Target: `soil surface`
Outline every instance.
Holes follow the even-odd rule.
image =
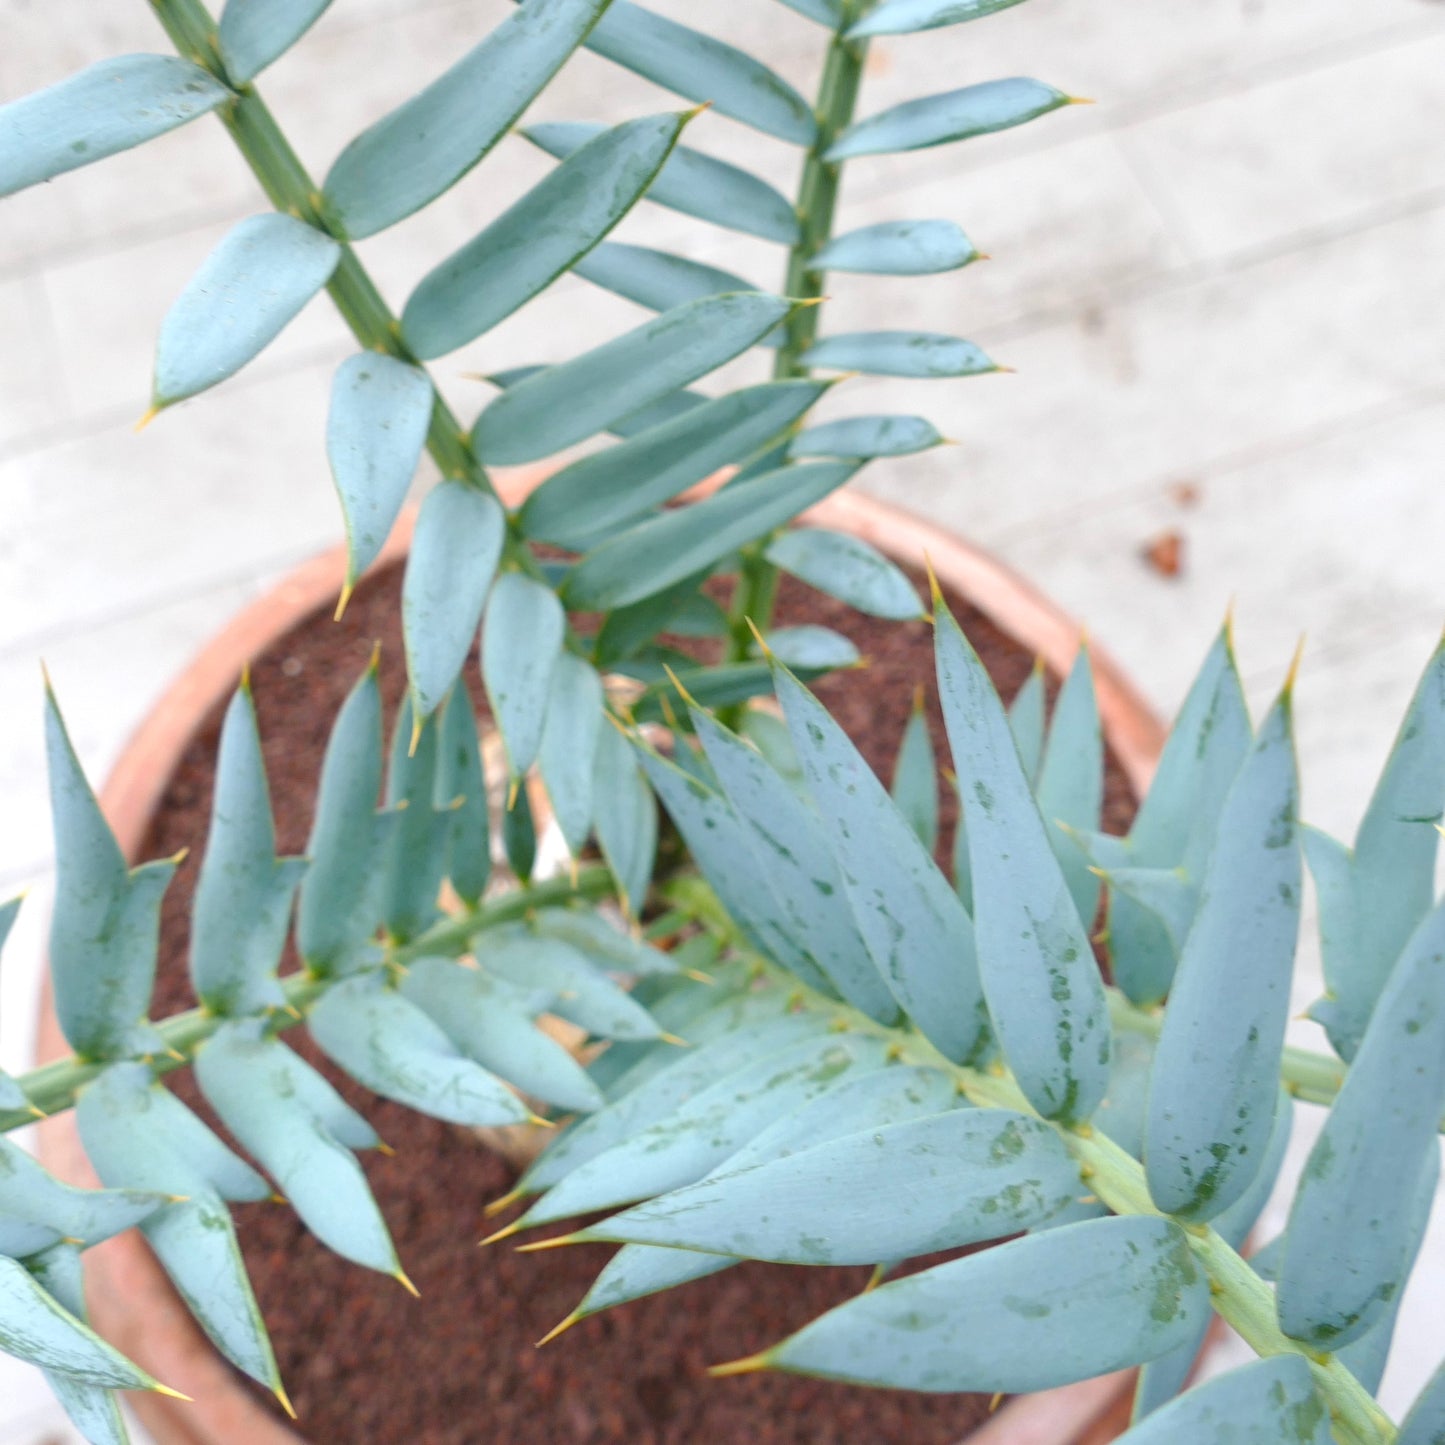
[[[365,1112],[396,1155],[363,1155],[364,1167],[421,1301],[392,1281],[350,1266],[315,1242],[285,1206],[241,1205],[236,1210],[243,1249],[304,1436],[319,1445],[722,1445],[949,1445],[966,1437],[989,1410],[985,1397],[882,1392],[780,1375],[709,1380],[704,1367],[762,1349],[861,1289],[870,1271],[750,1264],[590,1319],[539,1351],[534,1342],[575,1308],[609,1255],[610,1246],[582,1246],[521,1256],[505,1245],[479,1250],[483,1205],[511,1187],[511,1169],[466,1132],[372,1097],[330,1067],[298,1028],[286,1038]],[[282,854],[303,852],[325,739],[337,709],[380,640],[383,693],[393,709],[405,690],[399,628],[399,568],[360,586],[342,623],[314,616],[251,665]],[[851,636],[871,665],[815,683],[816,691],[878,771],[887,778],[917,685],[924,685],[938,757],[949,756],[933,685],[932,634],[925,622],[898,624],[872,619],[784,579],[776,621],[821,623]],[[193,1006],[186,974],[189,910],[210,809],[219,712],[192,742],[167,791],[146,844],[145,857],[193,849],[165,900],[156,1017]],[[951,598],[953,609],[1006,699],[1024,682],[1034,659],[969,605]],[[1109,760],[1105,827],[1125,829],[1135,806],[1121,769]],[[211,1117],[185,1070],[170,1081],[179,1095]],[[951,789],[941,790],[944,853],[955,813]],[[465,673],[481,707],[476,667]]]

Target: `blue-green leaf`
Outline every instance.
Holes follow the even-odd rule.
[[[1431,905],[1439,839],[1436,828],[1445,799],[1445,643],[1435,651],[1416,690],[1358,832],[1353,853],[1346,858],[1333,857],[1322,835],[1307,836],[1307,855],[1319,886],[1323,961],[1328,996],[1313,1006],[1310,1015],[1325,1026],[1332,1044],[1346,1061],[1353,1057],[1373,1007],[1407,938]]]
[[[1089,942],[1023,769],[1008,718],[982,664],[940,597],[934,598],[938,684],[961,795],[965,802],[977,956],[991,1015],[1006,1058],[1026,1096],[1045,1117],[1066,1120],[1086,1119],[1106,1094],[1109,1075],[1110,1033],[1103,986]]]
[[[1098,878],[1089,869],[1088,860],[1069,832],[1097,832],[1101,823],[1104,773],[1103,736],[1095,692],[1091,659],[1087,645],[1082,645],[1057,697],[1035,789],[1039,809],[1049,826],[1050,839],[1082,921],[1091,929],[1097,911],[1100,887]]]
[[[503,1083],[460,1052],[444,1030],[425,1013],[374,975],[347,980],[329,990],[309,1013],[308,1026],[318,1046],[342,1069],[378,1094],[448,1122],[476,1127],[524,1123],[531,1115],[520,1099]]]
[[[862,1384],[938,1392],[979,1391],[1025,1392],[1051,1388],[1151,1359],[1173,1348],[1210,1310],[1207,1280],[1195,1264],[1183,1231],[1164,1219],[1137,1216],[1089,1221],[1036,1234],[887,1283],[832,1310],[757,1358],[766,1367]]]
[[[31,1108],[30,1102],[19,1084],[1,1069],[0,1071],[0,1110],[19,1112],[29,1112]],[[0,904],[0,948],[2,950],[23,900],[23,895]]]
[[[894,620],[910,620],[923,616],[924,608],[905,574],[867,542],[847,534],[812,528],[795,528],[770,541],[764,554],[769,562],[814,587],[866,613]]]
[[[779,662],[801,674],[815,676],[821,672],[857,666],[863,660],[855,644],[847,637],[831,629],[814,624],[802,625],[771,630],[765,635],[764,646]],[[754,655],[760,655],[761,649],[755,644],[753,649]]]
[[[387,848],[396,815],[378,815],[376,807],[382,783],[382,731],[380,694],[374,662],[353,688],[335,722],[324,757],[312,829],[306,852],[312,863],[301,883],[295,936],[302,959],[312,971],[335,973],[353,969],[363,958],[380,922],[378,891],[384,879]]]
[[[488,604],[482,633],[481,666],[487,694],[504,745],[512,778],[520,777],[534,762],[542,742],[554,672],[563,647],[566,617],[553,590],[519,572],[507,572],[497,579]]]
[[[727,228],[790,246],[799,238],[799,223],[792,203],[771,185],[746,171],[691,148],[677,145],[648,192],[646,198],[663,206]],[[600,124],[584,122],[547,122],[528,127],[521,133],[540,148],[559,158],[565,158],[604,128]]]
[[[400,985],[402,996],[423,1010],[463,1054],[494,1074],[530,1094],[562,1108],[589,1111],[603,1107],[604,1096],[567,1049],[531,1024],[526,994],[503,981],[446,959],[426,958],[412,963]]]
[[[19,1261],[0,1256],[0,1351],[49,1371],[56,1371],[93,1385],[123,1389],[155,1389],[156,1382],[60,1306]]]
[[[804,429],[789,443],[788,454],[790,458],[819,456],[852,457],[905,456],[944,444],[944,440],[929,421],[921,417],[902,415],[853,416]]]
[[[1072,103],[1070,97],[1050,86],[1022,77],[987,82],[901,104],[850,125],[825,152],[825,159],[832,164],[859,156],[909,151],[957,141],[1014,127]]]
[[[758,290],[751,282],[724,270],[660,250],[615,242],[604,242],[578,261],[572,271],[599,286],[658,313],[705,296]],[[762,339],[760,344],[775,347],[781,343],[777,331]]]
[[[669,113],[632,120],[600,133],[421,281],[406,303],[402,318],[403,337],[415,355],[426,360],[454,351],[495,326],[544,289],[595,246],[637,202],[665,160],[690,115]]]
[[[761,850],[758,866],[748,869],[773,898],[773,918],[791,946],[785,963],[800,949],[844,999],[883,1023],[897,1018],[897,1007],[844,902],[844,881],[820,818],[786,785],[761,755],[705,713],[693,709],[691,718],[734,814],[745,825],[744,847],[754,854]]]
[[[387,808],[395,813],[381,893],[381,918],[390,937],[401,942],[413,939],[439,917],[438,897],[446,871],[452,832],[449,800],[437,802],[437,774],[440,733],[435,719],[415,728],[411,700],[405,697],[399,708],[392,736],[385,799]]]
[[[1120,1437],[1120,1445],[1174,1445],[1187,1441],[1229,1441],[1233,1445],[1328,1445],[1333,1438],[1328,1410],[1315,1392],[1309,1364],[1301,1355],[1281,1355],[1254,1362],[1199,1385]]]
[[[879,223],[836,237],[827,243],[809,260],[809,269],[816,272],[837,271],[868,274],[905,275],[933,274],[960,268],[979,258],[979,253],[962,229],[953,221],[936,219]]]
[[[1046,733],[1046,702],[1045,669],[1042,658],[1038,658],[1028,677],[1008,706],[1009,722],[1025,773],[1032,786],[1036,786],[1043,756]]]
[[[392,357],[366,352],[348,358],[338,369],[333,382],[326,437],[328,458],[343,512],[348,546],[347,586],[352,586],[381,550],[403,504],[423,448],[435,398],[430,381],[421,369]]]
[[[695,1182],[785,1112],[790,1112],[849,1078],[884,1066],[888,1044],[880,1037],[832,1034],[804,1041],[747,1065],[692,1097],[653,1124],[575,1168],[524,1216],[527,1227],[639,1200]]]
[[[998,371],[999,367],[973,342],[940,333],[904,331],[870,331],[826,336],[810,347],[800,359],[803,365],[833,370],[924,379],[980,375]]]
[[[1286,1333],[1313,1346],[1333,1350],[1359,1337],[1372,1325],[1403,1286],[1406,1265],[1414,1247],[1411,1231],[1417,1180],[1438,1165],[1437,1127],[1445,1104],[1445,1050],[1441,1046],[1440,1020],[1445,1016],[1445,906],[1439,904],[1414,931],[1379,998],[1357,1054],[1312,1151],[1291,1209],[1279,1271],[1278,1296],[1280,1324]]]
[[[226,379],[259,354],[327,283],[341,256],[341,246],[325,233],[287,214],[272,213],[249,217],[236,224],[208,256],[164,318],[157,344],[152,404],[157,410],[196,394]]]
[[[649,646],[663,630],[677,636],[722,637],[727,635],[729,628],[726,612],[710,597],[698,590],[705,578],[695,575],[628,607],[615,609],[608,613],[594,641],[594,655],[599,668],[608,669],[636,665],[649,653]]]
[[[581,42],[607,7],[609,0],[530,0],[427,88],[357,136],[334,162],[323,186],[327,212],[347,236],[360,239],[392,225],[438,197],[475,166],[508,130]]]
[[[484,462],[500,464],[532,461],[583,440],[704,375],[751,347],[791,312],[792,302],[762,293],[743,292],[705,298],[679,306],[601,346],[515,384],[490,403],[478,419],[472,438]]]
[[[610,722],[601,728],[596,745],[593,780],[593,824],[600,849],[616,884],[625,910],[633,919],[640,916],[650,887],[658,840],[658,820],[655,800],[628,743]]]
[[[747,54],[709,36],[655,14],[627,0],[616,0],[586,40],[587,48],[686,98],[713,105],[720,114],[732,117],[763,132],[805,147],[814,143],[818,125],[808,102],[778,75]]]
[[[348,1136],[364,1147],[354,1131],[359,1120],[324,1079],[276,1039],[266,1038],[248,1022],[226,1023],[196,1054],[195,1070],[202,1092],[235,1138],[264,1165],[310,1231],[334,1252],[364,1267],[398,1277],[401,1271],[387,1230],[359,1165],[347,1146]]]
[[[530,883],[536,862],[537,838],[535,823],[531,808],[530,793],[528,787],[519,785],[511,788],[503,811],[502,822],[502,839],[504,855],[516,878],[524,887]]]
[[[1300,910],[1301,868],[1296,827],[1298,784],[1288,688],[1270,713],[1225,802],[1203,882],[1201,900],[1175,975],[1151,1078],[1145,1166],[1152,1198],[1164,1212],[1208,1221],[1242,1195],[1261,1166],[1274,1120]]]
[[[920,687],[897,752],[890,790],[895,804],[931,855],[937,847],[939,817],[937,769]]]
[[[611,1308],[715,1274],[743,1262],[735,1256],[715,1255],[688,1249],[659,1248],[640,1245],[627,1245],[612,1256],[572,1315],[575,1320],[587,1318]]]
[[[657,515],[614,537],[586,555],[567,576],[562,595],[570,608],[603,610],[630,604],[703,570],[741,546],[786,523],[842,486],[859,468],[852,461],[821,461],[789,465],[728,487],[701,502]]]
[[[827,827],[852,912],[875,964],[896,1000],[918,1028],[945,1056],[957,1062],[976,1062],[991,1044],[992,1036],[977,969],[972,926],[957,897],[912,828],[849,739],[821,705],[785,668],[775,670],[778,695],[814,802]]]
[[[597,537],[642,516],[723,467],[746,459],[787,429],[823,395],[828,384],[809,380],[790,380],[747,387],[686,410],[682,414],[616,445],[583,457],[553,474],[526,499],[518,518],[525,535],[569,547],[584,548]]]
[[[82,1058],[107,1059],[163,1050],[159,1034],[145,1021],[152,993],[162,897],[179,859],[129,869],[81,769],[52,693],[46,688],[46,742],[56,854],[55,900],[50,932],[49,959],[57,1016],[68,1043]]]
[[[568,943],[598,967],[610,971],[640,976],[676,975],[680,968],[673,956],[654,947],[643,939],[619,930],[597,913],[587,909],[549,908],[538,911],[528,922],[532,930],[543,937],[558,939]]]
[[[231,91],[206,70],[177,56],[138,54],[105,59],[52,86],[0,107],[0,197],[140,144],[188,122],[233,98]]]
[[[1053,1129],[1038,1120],[1006,1110],[961,1109],[887,1126],[859,1117],[853,1132],[769,1163],[727,1172],[641,1205],[589,1228],[585,1237],[695,1249],[714,1253],[808,1265],[875,1263],[881,1258],[909,1257],[1001,1237],[1029,1228],[1071,1202],[1082,1189],[1077,1166]]]
[[[451,834],[447,872],[453,888],[461,899],[474,907],[487,886],[491,867],[489,802],[474,714],[466,688],[454,687],[441,713],[434,806],[451,811]]]
[[[851,26],[846,33],[850,41],[875,36],[913,33],[974,20],[996,13],[1017,4],[1021,0],[884,0]]]
[[[591,828],[593,783],[598,735],[603,725],[604,699],[602,684],[595,669],[576,655],[563,651],[556,659],[539,753],[540,768],[561,834],[574,858],[581,852]]]
[[[217,44],[227,76],[234,84],[244,85],[282,55],[302,37],[328,7],[332,0],[226,0],[217,28]]]
[[[1445,1364],[1442,1364],[1427,1383],[1401,1426],[1396,1445],[1440,1445],[1445,1439]]]
[[[73,1423],[90,1445],[129,1445],[129,1436],[114,1393],[104,1387],[87,1383],[63,1372],[51,1370],[44,1373],[47,1383]],[[80,1249],[62,1243],[26,1261],[26,1267],[33,1278],[64,1310],[82,1323],[88,1323],[83,1281]]]
[[[210,829],[192,907],[190,971],[197,997],[211,1012],[222,1015],[252,1013],[281,1007],[285,1000],[275,975],[289,926],[293,896],[307,865],[304,859],[278,859],[268,786],[250,687],[244,682],[228,706],[221,736]]]
[[[403,630],[415,712],[424,719],[436,709],[457,680],[478,629],[486,599],[491,590],[506,533],[506,517],[496,499],[463,482],[449,479],[431,490],[422,504],[408,559],[402,596]]]

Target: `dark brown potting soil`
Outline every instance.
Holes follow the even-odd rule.
[[[305,1437],[317,1445],[744,1445],[948,1445],[968,1435],[989,1409],[985,1397],[879,1392],[781,1375],[708,1380],[704,1367],[761,1349],[863,1288],[867,1269],[801,1269],[751,1264],[588,1320],[540,1351],[534,1343],[578,1304],[611,1250],[591,1245],[520,1256],[508,1244],[479,1250],[483,1205],[511,1187],[510,1168],[467,1133],[374,1098],[337,1073],[296,1029],[287,1038],[367,1114],[396,1154],[365,1156],[365,1169],[421,1300],[412,1300],[396,1282],[352,1267],[314,1242],[287,1207],[253,1204],[236,1210],[244,1252]],[[383,692],[393,708],[404,691],[404,669],[398,622],[399,568],[360,587],[342,624],[314,616],[251,665],[282,853],[303,852],[323,748],[335,712],[380,639]],[[848,634],[871,661],[867,668],[822,679],[815,689],[877,769],[887,777],[917,683],[925,686],[938,756],[948,755],[932,684],[932,642],[926,623],[880,623],[785,580],[777,610],[779,623],[818,622]],[[185,969],[191,896],[208,820],[219,714],[196,736],[171,782],[146,842],[146,857],[193,848],[165,901],[157,1018],[192,1005]],[[1033,659],[969,605],[953,598],[953,608],[1006,698],[1024,682]],[[1106,827],[1125,828],[1134,805],[1120,768],[1109,760]],[[188,1072],[171,1079],[179,1095],[208,1115]],[[943,789],[944,844],[952,830],[952,795]],[[480,705],[475,666],[466,672]]]

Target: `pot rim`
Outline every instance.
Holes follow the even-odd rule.
[[[146,1392],[128,1397],[141,1422],[168,1445],[307,1445],[306,1441],[257,1404],[181,1303],[140,1235],[133,1230],[87,1253],[87,1286],[96,1327],[120,1349],[143,1360],[159,1379],[193,1397],[190,1404]],[[346,574],[346,547],[340,544],[303,563],[241,611],[195,655],[133,733],[100,793],[101,806],[127,858],[134,861],[165,787],[183,753],[211,710],[228,696],[244,666],[304,618],[335,602]],[[800,521],[847,532],[871,543],[897,562],[928,562],[945,588],[965,597],[1059,676],[1066,674],[1084,633],[1077,623],[1033,585],[985,550],[898,507],[850,491],[838,493],[805,512]],[[1125,1371],[1010,1400],[960,1445],[1073,1445],[1119,1403],[1135,1372]],[[1089,641],[1104,734],[1136,794],[1143,795],[1156,765],[1166,730],[1106,650]],[[41,1159],[62,1178],[75,1183],[96,1183],[70,1112],[46,1120],[39,1128]],[[43,1062],[68,1053],[52,1008],[48,974],[42,986],[36,1056]],[[495,476],[502,501],[512,508],[550,472],[540,465]],[[409,549],[418,510],[406,507],[372,568],[399,561]]]

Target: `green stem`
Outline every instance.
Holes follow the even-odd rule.
[[[788,254],[784,293],[788,298],[823,302],[823,274],[810,268],[813,258],[831,238],[842,168],[823,157],[840,132],[851,124],[861,82],[867,41],[849,42],[843,36],[861,8],[861,0],[846,0],[839,26],[830,40],[815,108],[819,132],[804,161],[796,205],[800,231]],[[777,588],[777,571],[763,556],[769,538],[746,547],[729,612],[728,662],[747,658],[753,642],[750,622],[765,631],[771,620]],[[786,323],[784,343],[777,352],[773,375],[778,379],[809,376],[809,368],[800,360],[816,339],[821,303],[796,309]]]
[[[534,909],[600,899],[612,893],[611,874],[600,866],[581,870],[575,884],[566,879],[551,880],[501,896],[462,915],[445,918],[410,942],[389,950],[376,968],[403,966],[425,956],[455,956],[465,951],[475,937],[488,928],[523,918]],[[16,1081],[42,1116],[62,1112],[73,1104],[78,1091],[106,1068],[106,1062],[71,1057],[46,1064]],[[189,1064],[200,1046],[227,1020],[201,1007],[174,1016],[156,1026],[170,1052],[153,1060],[158,1075],[171,1072]],[[300,1023],[307,1009],[339,979],[302,971],[281,980],[286,1005],[272,1017],[278,1032]],[[35,1114],[23,1111],[0,1111],[0,1134],[35,1122]]]

